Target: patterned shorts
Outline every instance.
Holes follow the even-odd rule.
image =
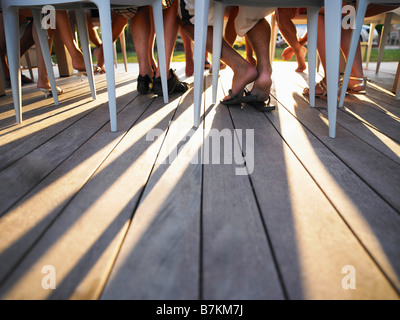
[[[121,15],[127,19],[129,19],[135,16],[143,7],[139,7],[131,6],[133,7],[119,8],[114,8],[113,10],[117,13]],[[163,8],[168,8],[172,5],[173,1],[174,0],[163,0],[162,2]]]

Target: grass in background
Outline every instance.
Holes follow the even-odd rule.
[[[399,61],[400,55],[400,49],[387,49],[384,51],[383,60],[381,61],[388,62],[395,62]],[[175,51],[173,57],[173,62],[185,62],[185,55],[184,51]],[[281,56],[282,52],[283,52],[284,48],[276,48],[274,61],[284,61]],[[128,59],[128,63],[137,63],[137,57],[135,52],[127,52]],[[378,55],[378,48],[373,48],[371,52],[371,57],[370,62],[376,62]],[[243,57],[247,56],[244,49],[236,49]],[[118,62],[123,63],[122,53],[118,53]],[[289,61],[296,61],[295,57],[291,57],[293,58]]]

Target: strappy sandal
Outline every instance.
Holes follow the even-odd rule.
[[[319,98],[325,99],[327,95],[327,87],[324,81],[324,79],[323,79],[318,83],[316,84],[316,88],[317,86],[322,92],[317,93],[316,91],[315,96]],[[309,97],[309,88],[304,88],[303,92],[303,96],[308,97]]]
[[[365,78],[350,77],[350,80],[355,80],[359,81],[359,83],[352,86],[348,85],[346,92],[348,94],[358,95],[356,94],[365,95],[366,93],[366,83]],[[357,88],[362,88],[358,90],[357,89]],[[342,85],[342,80],[341,83]]]
[[[235,95],[233,93],[231,89],[228,91],[229,97],[229,98],[220,101],[221,104],[226,105],[240,105],[243,103],[248,103],[257,101],[257,96],[253,95],[246,95],[248,94],[243,95],[244,90]]]
[[[254,95],[249,91],[245,89],[244,91],[246,96],[249,97],[251,96],[256,98],[256,100],[254,101],[247,102],[247,104],[251,106],[257,110],[263,112],[272,111],[276,109],[277,108],[273,105],[270,105],[271,100],[271,96],[268,96],[267,100],[263,101],[258,99],[259,98],[255,95]]]
[[[46,99],[53,96],[52,91],[51,89],[39,88],[42,93],[43,91],[45,98]],[[57,94],[59,95],[63,94],[64,91],[61,88],[57,87],[56,86]]]

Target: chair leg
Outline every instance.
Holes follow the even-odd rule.
[[[100,21],[100,25],[102,32],[102,36],[104,55],[106,74],[107,87],[109,103],[110,123],[111,131],[116,133],[117,129],[117,114],[116,101],[115,78],[115,74],[113,58],[113,49],[112,32],[111,15],[109,2],[102,0],[91,0],[98,6],[99,12]]]
[[[370,60],[372,48],[373,42],[373,37],[374,31],[376,27],[376,25],[375,23],[371,23],[370,26],[369,38],[368,45],[366,61],[366,65],[367,69],[370,61]]]
[[[326,60],[330,62],[327,63],[326,72],[328,95],[328,107],[329,129],[329,137],[335,138],[336,134],[337,97],[339,74],[340,52],[341,28],[342,14],[341,16],[342,8],[342,1],[338,0],[334,1],[332,0],[325,0],[325,12],[328,12],[332,14],[325,14],[325,26]]]
[[[317,46],[318,22],[318,17],[320,8],[316,7],[308,7],[307,10],[307,19],[308,41],[308,60],[309,82],[309,92],[310,106],[313,107],[315,106],[315,84],[316,80]]]
[[[3,8],[3,13],[5,33],[6,41],[7,45],[8,59],[12,92],[13,97],[16,120],[17,124],[22,122],[22,111],[21,88],[21,82],[19,62],[20,62],[19,55],[20,50],[19,37],[19,27],[18,10],[11,8]]]
[[[355,59],[356,51],[358,47],[360,34],[366,11],[368,4],[368,2],[362,0],[359,1],[359,5],[357,10],[356,25],[355,29],[353,30],[349,53],[348,55],[345,73],[343,80],[342,88],[339,103],[339,108],[343,107],[346,93],[350,78],[351,72],[352,67]]]
[[[391,27],[391,21],[393,16],[393,12],[390,12],[385,14],[385,18],[383,30],[380,41],[379,51],[376,69],[376,74],[378,74],[383,56],[384,50],[386,45],[386,41],[390,31]]]
[[[80,36],[81,45],[83,53],[86,71],[93,100],[96,100],[96,93],[94,77],[92,63],[92,59],[91,52],[88,39],[88,32],[87,27],[86,16],[83,10],[77,9],[75,12],[78,29]]]
[[[220,66],[220,62],[222,46],[223,33],[224,17],[225,6],[221,3],[215,1],[214,8],[214,14],[213,35],[213,39],[212,72],[212,103],[216,103],[217,92],[218,86],[218,79]]]
[[[40,11],[36,9],[32,9],[33,18],[36,28],[43,57],[45,63],[46,69],[48,76],[55,105],[59,105],[58,95],[57,90],[56,84],[51,57],[48,41],[47,34],[45,30],[41,28],[40,19]]]
[[[164,34],[163,17],[162,6],[161,1],[153,1],[152,5],[153,9],[153,13],[154,25],[156,33],[156,38],[158,55],[158,59],[160,70],[161,79],[164,103],[168,103],[169,100],[168,95],[167,72],[166,67],[166,62]]]
[[[194,41],[194,124],[197,128],[200,123],[201,106],[202,100],[203,84],[203,80],[205,60],[204,60],[206,48],[206,41],[207,35],[208,21],[209,1],[195,1],[195,9],[196,15]]]

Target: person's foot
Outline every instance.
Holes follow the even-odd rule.
[[[253,87],[251,90],[251,94],[257,96],[259,101],[267,101],[270,95],[270,91],[272,84],[271,71],[267,70],[259,74],[258,77],[254,83]]]
[[[84,62],[83,55],[80,56],[75,58],[72,58],[72,65],[75,70],[80,71],[86,71],[85,63]]]
[[[307,51],[306,47],[301,46],[297,53],[294,51],[293,47],[289,46],[282,52],[281,57],[286,61],[288,61],[296,54],[296,58],[298,65],[297,69],[294,71],[298,72],[302,72],[307,69],[306,68],[305,58]]]
[[[363,77],[357,78],[359,77],[350,77],[348,86],[347,87],[347,93],[352,94],[365,94],[366,92],[366,87],[365,80]]]
[[[258,76],[257,70],[254,66],[249,63],[244,63],[244,64],[240,66],[236,66],[234,72],[231,89],[232,95],[236,96],[243,92],[244,88],[250,83],[256,80]],[[231,99],[231,95],[227,95],[222,101]]]
[[[296,57],[298,65],[298,68],[294,71],[299,72],[303,72],[307,67],[305,62],[305,58],[307,53],[307,49],[304,47],[300,47],[299,51],[300,52],[296,53]]]
[[[103,69],[104,69],[104,60],[103,47],[101,44],[101,46],[97,48],[93,51],[93,55],[95,56],[97,62],[97,66]]]
[[[290,45],[289,47],[285,48],[282,53],[281,56],[285,61],[289,61],[293,56],[295,54],[293,49]]]
[[[320,82],[316,84],[315,89],[315,96],[318,97],[326,97],[327,93],[327,89],[326,80],[324,77]],[[309,89],[308,87],[303,89],[303,95],[308,97],[309,95]]]
[[[186,59],[185,73],[187,77],[189,77],[193,75],[194,73],[194,63],[193,59]]]

